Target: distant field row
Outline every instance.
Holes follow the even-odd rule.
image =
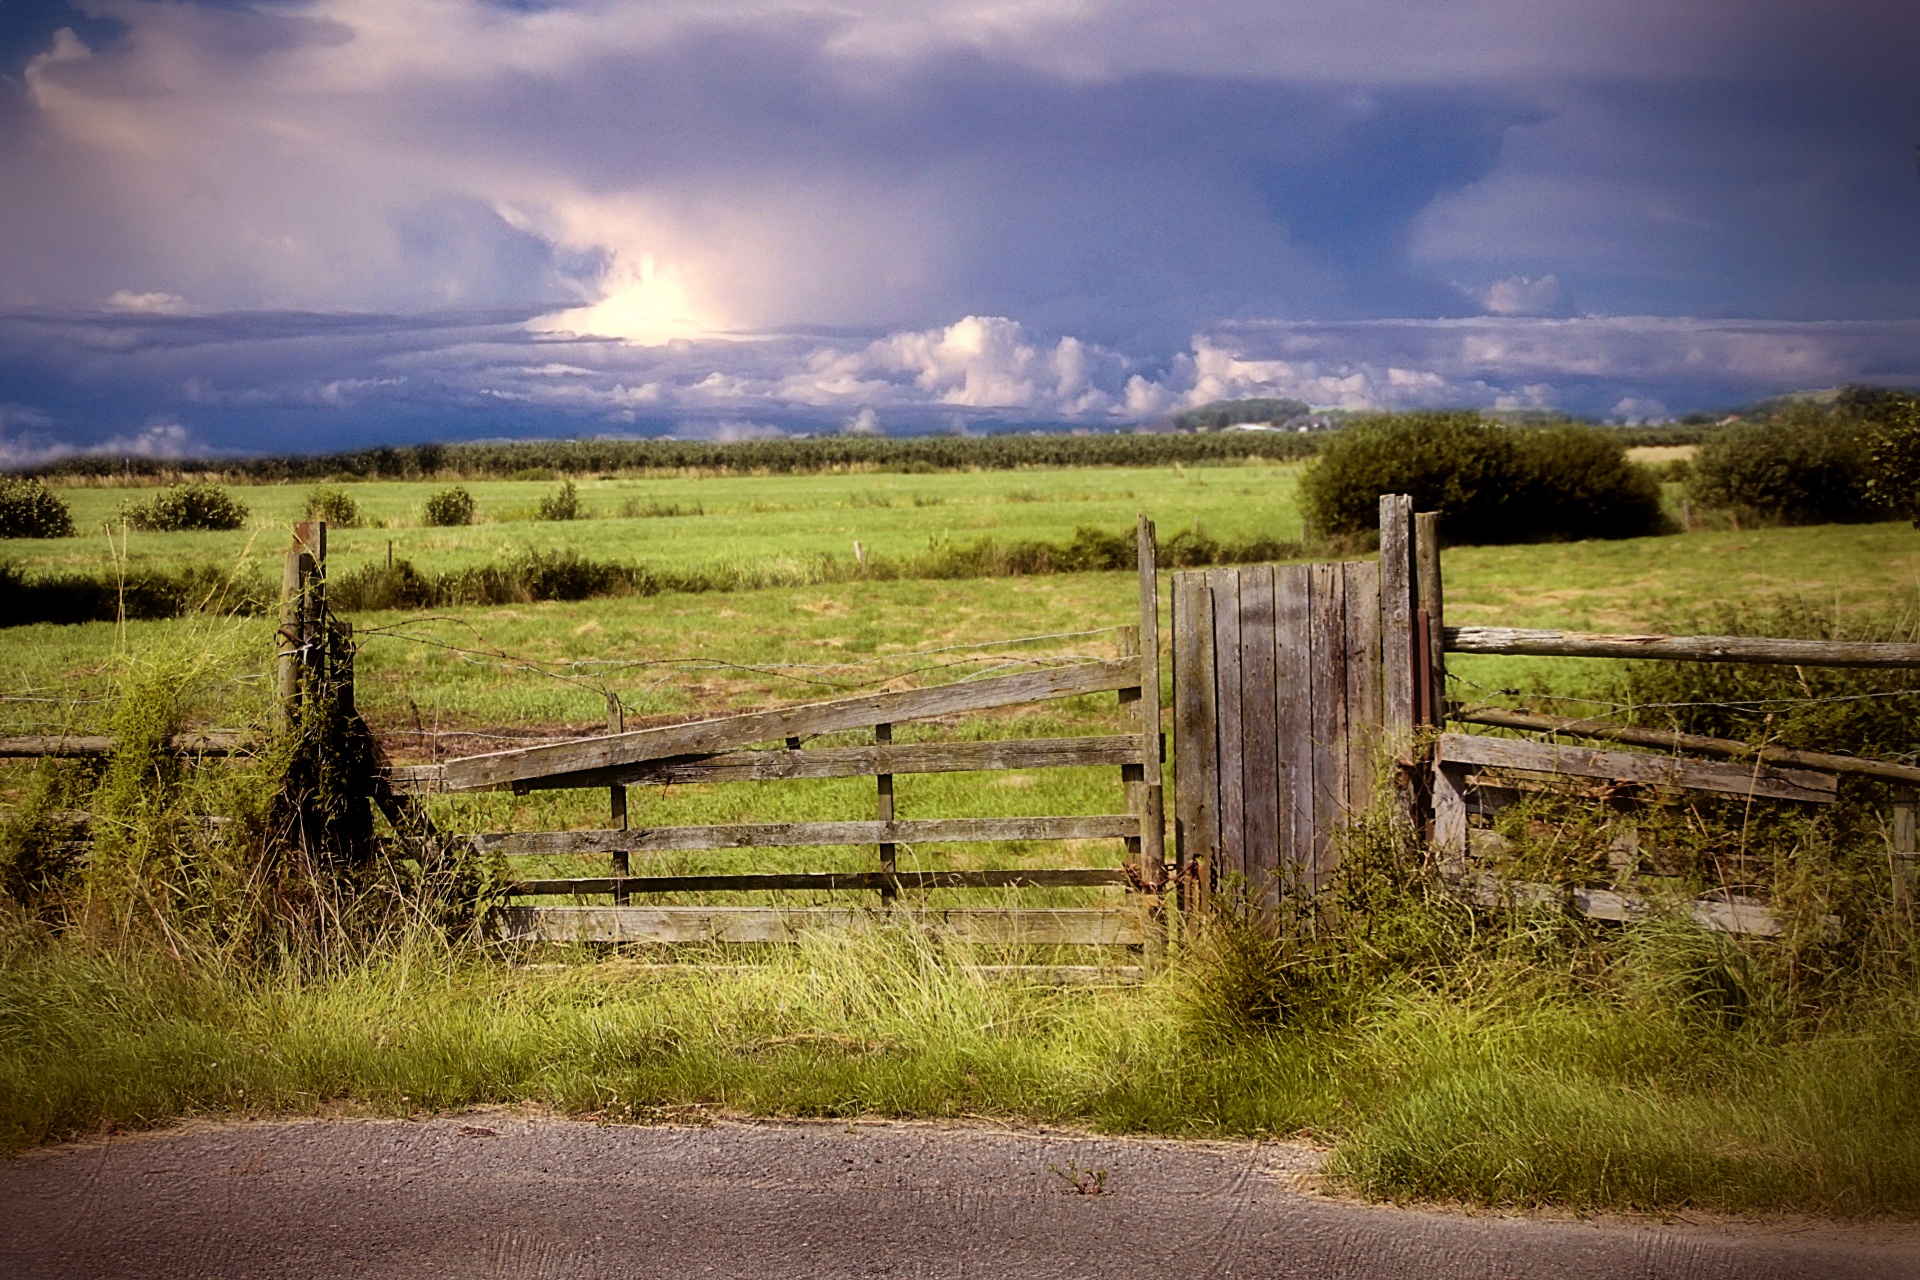
[[[345,485],[371,527],[329,530],[330,560],[337,573],[395,554],[424,568],[455,569],[486,562],[511,548],[573,549],[590,556],[675,568],[853,555],[856,540],[865,552],[898,555],[925,551],[934,540],[1062,540],[1082,525],[1125,530],[1146,510],[1169,532],[1199,524],[1213,536],[1299,538],[1302,520],[1296,499],[1298,463],[1233,466],[1083,469],[1009,472],[582,480],[576,483],[586,519],[566,523],[530,520],[537,500],[556,491],[556,482],[470,481],[481,523],[461,528],[421,528],[419,512],[427,496],[446,486],[431,482],[370,482]],[[278,561],[288,524],[302,516],[310,485],[249,485],[233,490],[251,508],[246,529],[230,532],[128,533],[124,553],[131,568]],[[151,488],[62,488],[82,537],[8,542],[3,554],[31,571],[109,569],[114,557],[104,530],[127,499],[151,496]]]

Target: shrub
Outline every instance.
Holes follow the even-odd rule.
[[[248,507],[234,498],[222,487],[209,483],[173,484],[145,502],[124,504],[122,508],[123,518],[134,528],[152,531],[230,530],[241,528],[248,514]]]
[[[1870,427],[1858,417],[1843,410],[1800,403],[1768,421],[1741,425],[1711,438],[1699,448],[1688,483],[1687,494],[1697,505],[1724,510],[1752,522],[1791,525],[1860,522],[1884,518],[1884,509],[1868,491]]]
[[[576,486],[570,478],[554,493],[540,499],[537,509],[538,519],[545,521],[570,521],[580,518],[580,506]]]
[[[1879,505],[1900,518],[1907,518],[1920,528],[1920,396],[1884,396],[1869,416],[1876,422],[1869,448],[1868,496]]]
[[[1439,512],[1446,538],[1457,543],[1497,543],[1594,537],[1630,537],[1659,531],[1661,521],[1658,485],[1652,474],[1627,461],[1621,439],[1603,430],[1568,424],[1543,428],[1510,428],[1486,422],[1473,412],[1398,414],[1361,420],[1333,437],[1302,481],[1302,496],[1310,525],[1323,536],[1349,535],[1377,528],[1379,496],[1390,493],[1410,494],[1416,510]]]
[[[38,480],[0,475],[0,538],[47,538],[73,536],[74,527],[70,511],[65,502]]]
[[[335,486],[319,486],[309,493],[305,509],[305,519],[323,521],[336,528],[355,528],[360,524],[358,504],[345,489]]]
[[[453,486],[430,496],[424,505],[423,516],[425,523],[430,526],[441,527],[465,526],[473,523],[476,508],[471,494],[462,486]]]

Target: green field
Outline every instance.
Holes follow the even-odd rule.
[[[955,966],[973,957],[893,935],[831,939],[738,968],[671,974],[623,963],[534,971],[419,937],[318,973],[260,972],[161,940],[125,952],[0,921],[0,1147],[198,1113],[410,1112],[486,1102],[528,1102],[624,1122],[724,1110],[793,1115],[969,1115],[1169,1133],[1309,1133],[1339,1143],[1339,1175],[1367,1194],[1498,1204],[1920,1213],[1912,983],[1863,982],[1832,1008],[1797,1012],[1764,947],[1735,955],[1659,931],[1603,938],[1545,918],[1494,931],[1453,907],[1412,901],[1337,971],[1252,1030],[1234,1021],[1245,956],[1196,950],[1140,988],[1078,992],[982,983]],[[600,729],[614,695],[631,725],[1114,652],[1116,629],[1135,621],[1135,575],[1115,572],[941,581],[892,580],[355,616],[359,706],[402,761],[497,749],[510,733],[562,736]],[[678,566],[775,565],[827,554],[908,555],[939,539],[1062,540],[1083,524],[1122,531],[1144,510],[1166,535],[1197,522],[1212,535],[1299,537],[1295,466],[1246,465],[1155,469],[586,480],[580,494],[593,518],[560,524],[519,519],[553,482],[472,483],[485,523],[457,530],[419,528],[416,513],[432,483],[348,485],[376,526],[330,533],[334,573],[395,554],[430,570],[480,563],[519,546]],[[1445,557],[1448,616],[1453,623],[1643,630],[1783,597],[1845,614],[1912,607],[1920,597],[1920,531],[1887,525],[1695,533],[1620,542],[1449,549]],[[214,728],[265,722],[273,624],[201,615],[167,621],[0,627],[0,731],[108,730],[125,694],[176,703],[186,722]],[[899,778],[899,817],[1111,812],[1122,804],[1115,769]],[[632,821],[642,825],[871,817],[871,779],[632,790]],[[253,564],[272,575],[306,487],[240,487],[251,527],[225,534],[129,534],[124,553],[133,565]],[[602,791],[442,798],[435,816],[458,831],[601,826]],[[1111,694],[899,729],[900,739],[1116,732],[1127,725]],[[1455,657],[1456,698],[1592,689],[1610,663]],[[1119,844],[903,847],[902,867],[1118,864]],[[663,854],[634,862],[646,872],[871,868],[872,848]],[[33,571],[112,569],[106,533],[0,547]],[[1757,993],[1737,1016],[1699,1012],[1688,984],[1725,968]],[[82,528],[97,528],[139,489],[67,488]],[[31,769],[0,765],[0,818],[29,799]],[[1095,899],[1101,890],[1022,894],[1026,904]],[[556,859],[520,872],[582,873],[585,863]]]

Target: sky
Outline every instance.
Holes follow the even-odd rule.
[[[313,450],[412,440],[571,435],[750,437],[800,431],[1131,427],[1216,398],[1278,395],[1349,410],[1480,406],[1647,421],[1845,381],[1920,386],[1920,4],[1899,0],[856,0],[0,0],[0,465],[84,450],[149,454]]]

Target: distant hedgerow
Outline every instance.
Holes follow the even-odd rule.
[[[235,499],[222,487],[207,482],[171,485],[146,501],[126,503],[122,508],[122,516],[132,528],[152,531],[234,530],[243,526],[249,511],[247,505]]]
[[[1387,415],[1358,421],[1331,437],[1302,481],[1301,492],[1310,525],[1322,536],[1350,535],[1377,528],[1379,496],[1394,493],[1411,494],[1416,510],[1439,512],[1445,537],[1455,543],[1481,544],[1639,536],[1660,531],[1662,521],[1658,482],[1649,471],[1628,461],[1621,438],[1603,429],[1570,424],[1541,427],[1508,427],[1487,421],[1472,411]]]
[[[39,480],[0,475],[0,538],[52,538],[73,536],[74,526],[68,505]]]
[[[1887,518],[1887,509],[1870,489],[1873,425],[1843,408],[1797,403],[1769,421],[1740,424],[1702,443],[1692,463],[1687,492],[1695,505],[1729,512],[1755,523],[1794,525],[1861,522]]]

